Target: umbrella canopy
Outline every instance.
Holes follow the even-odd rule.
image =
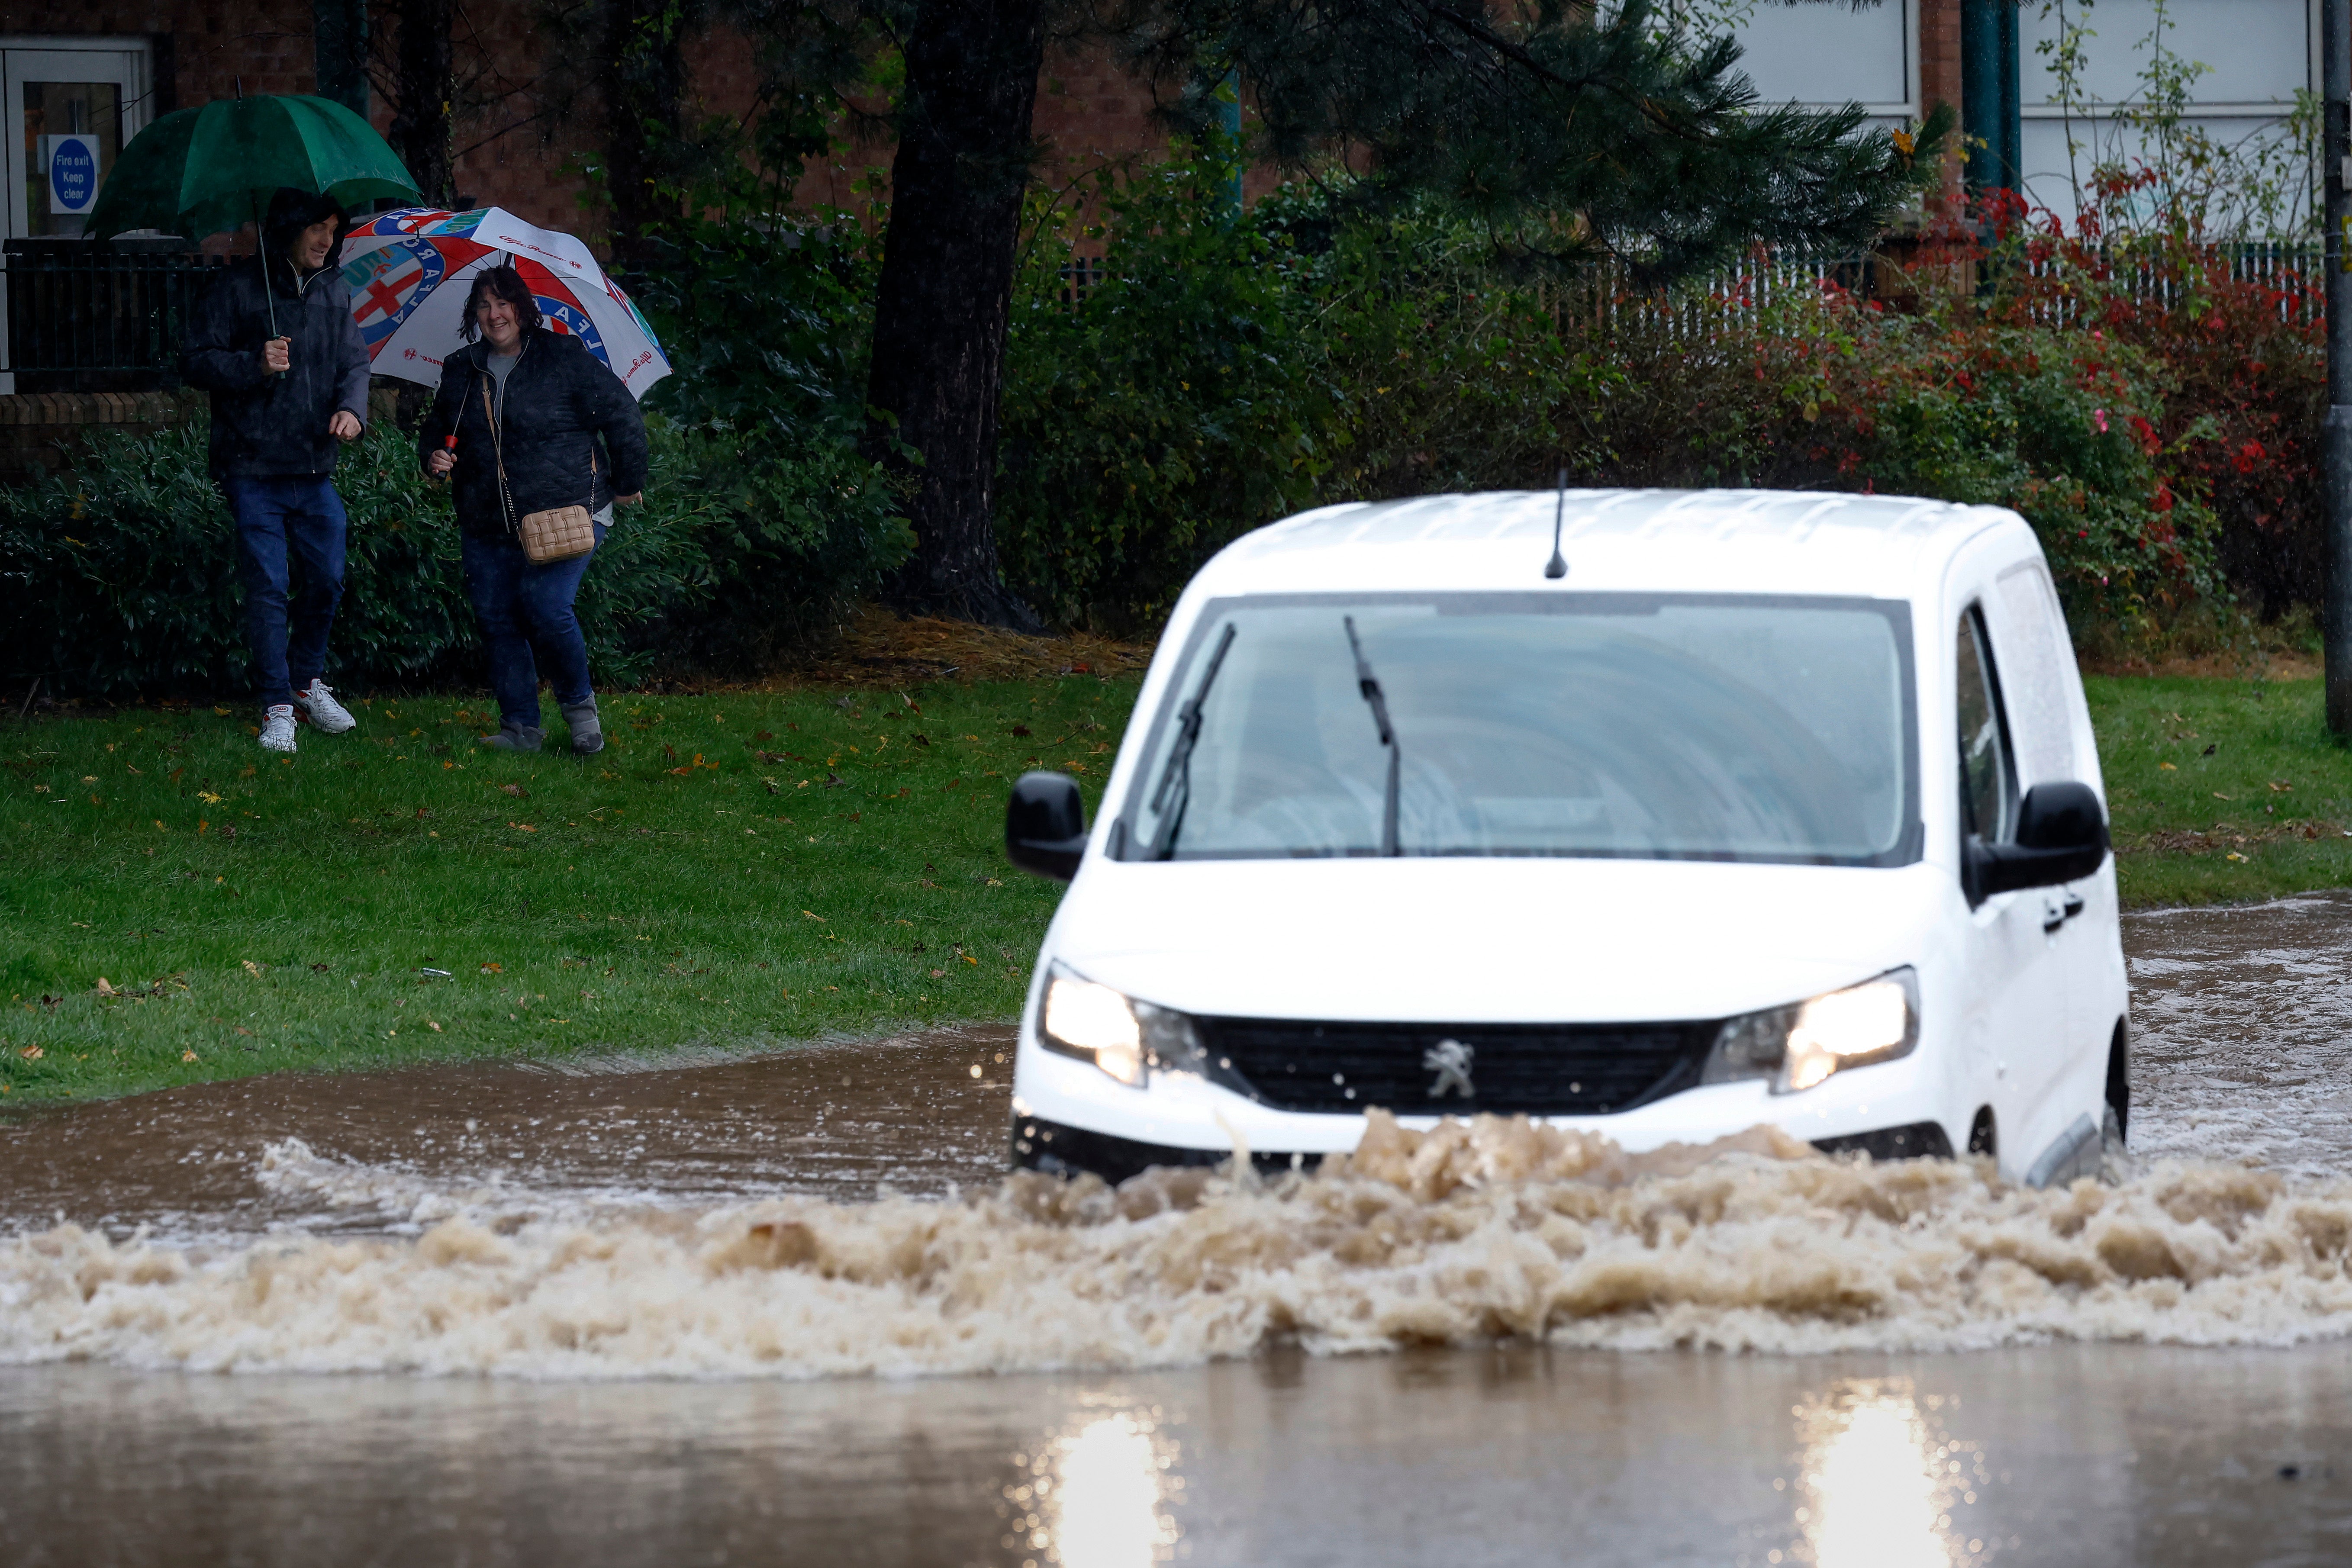
[[[165,115],[139,133],[121,152],[100,193],[85,232],[105,237],[133,229],[154,229],[198,237],[259,220],[276,189],[292,187],[330,196],[347,210],[380,199],[423,199],[404,164],[365,120],[340,103],[312,96],[270,96],[217,100]]]
[[[437,386],[445,360],[465,345],[460,328],[473,278],[484,268],[511,262],[530,290],[549,330],[577,336],[639,399],[672,368],[648,323],[577,237],[524,223],[498,207],[458,213],[420,207],[382,213],[352,227],[343,241],[343,277],[350,289],[353,313],[373,360],[373,372]]]

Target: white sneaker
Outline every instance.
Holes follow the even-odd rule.
[[[294,693],[294,701],[301,706],[314,725],[323,733],[341,733],[355,727],[356,719],[333,698],[331,689],[320,678],[315,678],[307,689]]]
[[[259,736],[259,743],[265,749],[290,753],[296,750],[294,710],[290,705],[280,704],[268,707],[266,711],[266,721]]]

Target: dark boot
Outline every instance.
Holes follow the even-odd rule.
[[[592,695],[581,703],[560,703],[561,712],[570,729],[572,748],[575,754],[584,756],[601,752],[604,745],[595,698]]]
[[[519,752],[539,752],[542,747],[543,732],[541,727],[508,723],[496,733],[478,737],[478,743],[485,747]]]

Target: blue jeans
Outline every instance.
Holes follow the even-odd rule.
[[[257,692],[265,706],[289,704],[293,691],[305,689],[322,672],[329,635],[343,589],[347,519],[339,494],[327,478],[315,476],[225,478],[221,486],[236,524],[239,579],[245,593],[247,625]],[[304,580],[299,594],[289,599],[289,562],[299,562]]]
[[[584,703],[592,695],[585,643],[572,605],[593,552],[547,564],[531,564],[519,540],[509,534],[467,534],[462,541],[462,560],[468,595],[480,622],[487,647],[489,679],[504,724],[536,728],[541,725],[538,686],[542,668],[560,704]],[[593,530],[600,546],[608,530],[600,523]]]

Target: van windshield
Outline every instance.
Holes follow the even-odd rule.
[[[1202,618],[1160,712],[1126,813],[1123,859],[1368,856],[1571,856],[1886,865],[1917,858],[1917,786],[1907,606],[1899,602],[1785,596],[1453,594],[1424,595],[1246,596],[1214,602]]]

